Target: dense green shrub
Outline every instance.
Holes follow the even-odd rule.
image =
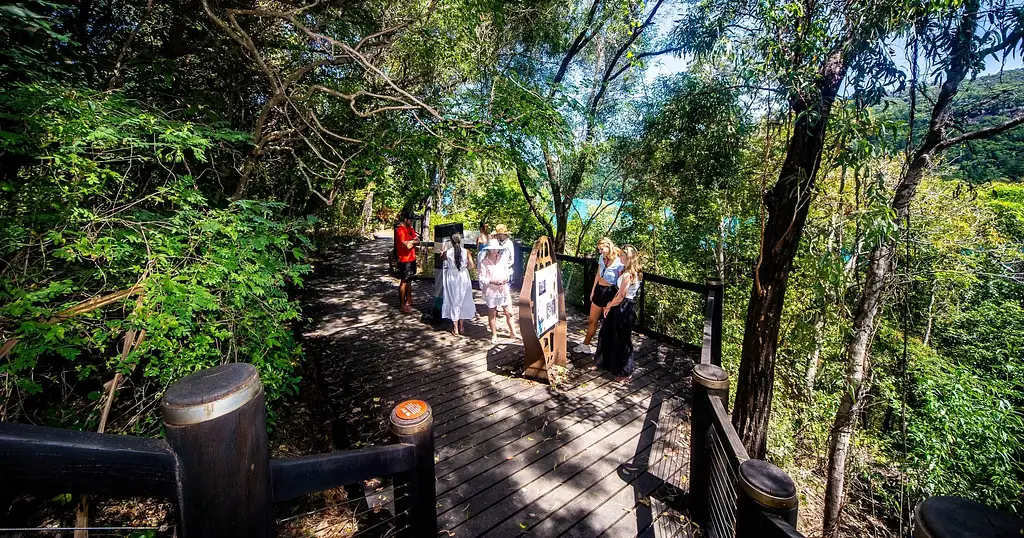
[[[1024,418],[1018,409],[1024,393],[1019,382],[994,375],[985,366],[983,357],[965,356],[952,359],[912,339],[908,349],[907,425],[905,462],[900,429],[895,423],[886,431],[894,459],[903,465],[907,474],[910,498],[917,500],[933,495],[956,495],[969,497],[1008,510],[1019,511],[1021,507],[1021,478],[1024,474],[1022,462],[1024,442]],[[895,331],[883,329],[875,352],[883,355],[879,360],[897,363],[902,352],[902,336]],[[880,396],[897,417],[901,406],[902,390],[897,383],[883,385]]]
[[[302,263],[308,243],[297,231],[310,224],[283,220],[280,205],[242,200],[217,207],[200,191],[193,175],[215,173],[208,162],[211,155],[226,156],[245,136],[233,131],[194,125],[160,116],[118,96],[52,86],[17,86],[0,96],[0,152],[10,159],[22,159],[17,173],[2,177],[0,209],[0,334],[9,352],[0,364],[0,383],[5,396],[0,413],[6,420],[31,411],[21,403],[32,396],[44,401],[69,379],[96,387],[116,372],[139,375],[144,383],[156,383],[148,399],[185,374],[226,361],[252,362],[259,370],[270,400],[297,389],[296,362],[301,352],[290,327],[299,317],[298,305],[287,296],[286,285],[298,284],[311,267]],[[94,411],[62,415],[53,421],[60,425],[91,428],[98,415]],[[126,333],[144,335],[140,344],[123,354],[120,343]],[[145,429],[152,417],[144,413],[128,427]]]

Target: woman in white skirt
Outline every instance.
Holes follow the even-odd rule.
[[[504,311],[510,338],[517,338],[512,319],[512,315],[510,310],[512,302],[509,282],[512,276],[511,270],[502,258],[503,247],[496,244],[489,244],[482,247],[486,255],[480,262],[479,273],[479,280],[484,300],[488,308],[488,318],[492,344],[496,343],[498,338],[497,331],[496,315],[499,308]]]
[[[464,320],[474,319],[476,312],[476,308],[473,300],[472,285],[469,269],[475,266],[472,256],[462,247],[462,236],[456,232],[450,238],[451,245],[442,252],[443,262],[443,295],[442,318],[453,320],[453,328],[452,333],[457,336],[464,332]]]

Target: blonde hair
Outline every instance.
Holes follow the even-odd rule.
[[[620,252],[620,250],[609,237],[605,236],[600,238],[597,242],[597,246],[599,249],[602,244],[607,244],[609,247],[609,253],[613,256],[617,256]]]
[[[623,273],[629,273],[633,282],[637,282],[642,279],[642,264],[639,253],[631,244],[626,244],[621,247],[619,255],[624,254],[628,257],[628,261],[624,261],[624,266]]]

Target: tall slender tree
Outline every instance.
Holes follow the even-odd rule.
[[[958,90],[966,78],[982,69],[987,57],[1019,47],[1023,28],[1019,23],[1020,11],[1007,9],[1001,2],[991,2],[990,9],[982,9],[982,0],[966,0],[956,10],[931,20],[922,20],[912,40],[925,40],[926,54],[943,68],[943,81],[933,102],[927,130],[918,142],[912,139],[908,141],[907,161],[890,203],[891,212],[899,224],[909,220],[911,202],[922,179],[938,155],[950,148],[968,141],[990,137],[1023,124],[1024,114],[1000,124],[955,135],[951,134]],[[847,371],[842,399],[831,429],[823,527],[825,537],[838,536],[846,489],[845,480],[851,440],[868,390],[866,379],[870,362],[870,350],[879,311],[884,302],[885,291],[891,284],[897,249],[897,237],[884,238],[870,251],[865,278],[857,299],[851,334],[846,347]],[[992,28],[979,32],[986,20],[991,22]],[[910,91],[917,92],[916,76]],[[914,114],[911,107],[911,123]]]
[[[762,196],[767,218],[762,224],[762,237],[748,306],[733,421],[751,457],[764,457],[774,386],[775,357],[787,283],[808,214],[834,104],[845,81],[852,91],[875,95],[897,79],[897,70],[880,49],[886,36],[904,23],[908,5],[902,0],[857,0],[846,2],[821,2],[814,0],[788,0],[769,2],[736,2],[720,0],[704,0],[696,4],[677,31],[687,49],[716,59],[732,50],[740,71],[756,86],[765,86],[785,100],[792,121],[786,153],[776,184]],[[847,80],[851,68],[858,75]]]
[[[678,51],[678,47],[651,48],[659,14],[666,0],[657,0],[651,5],[633,0],[593,0],[579,16],[574,29],[567,35],[554,59],[558,67],[552,72],[540,72],[542,79],[537,82],[538,92],[546,95],[540,104],[559,103],[554,106],[575,129],[557,145],[550,139],[541,139],[531,143],[540,158],[532,159],[525,155],[518,159],[517,174],[522,191],[538,221],[554,238],[555,249],[564,252],[569,217],[573,204],[585,180],[595,169],[597,162],[596,144],[602,136],[601,126],[608,113],[610,96],[622,88],[622,79],[631,69],[641,65],[644,59]],[[537,197],[534,177],[541,178],[551,197],[554,224],[552,228],[549,215],[534,201]]]

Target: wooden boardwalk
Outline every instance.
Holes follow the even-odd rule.
[[[522,378],[522,342],[506,339],[490,345],[485,312],[478,295],[479,319],[468,323],[468,336],[456,337],[447,332],[451,325],[437,325],[427,320],[434,290],[432,282],[414,282],[415,300],[420,315],[398,313],[396,282],[386,274],[386,254],[392,240],[379,238],[322,263],[308,303],[314,324],[305,335],[306,346],[314,347],[321,388],[335,415],[335,439],[344,438],[351,447],[386,442],[386,413],[395,403],[411,397],[428,401],[435,415],[437,515],[441,536],[474,537],[538,536],[617,537],[683,535],[674,503],[680,497],[662,481],[684,485],[687,457],[690,371],[697,350],[676,348],[636,335],[639,368],[628,382],[616,383],[609,374],[589,370],[593,357],[571,354],[569,381],[557,390]],[[574,311],[569,320],[569,348],[582,341],[586,319]]]

